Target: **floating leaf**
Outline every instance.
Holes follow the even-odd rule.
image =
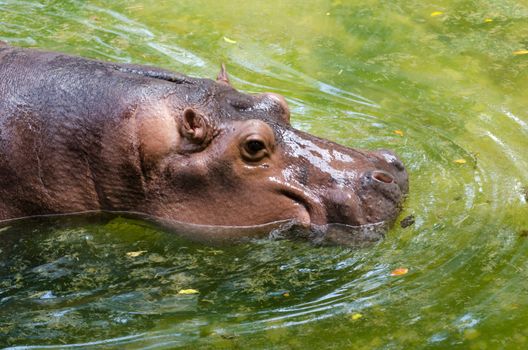
[[[453,161],[458,164],[464,164],[468,162],[464,159],[457,159]]]
[[[149,261],[156,263],[162,263],[166,261],[166,259],[162,256],[156,253],[152,254],[151,253],[148,257]]]
[[[225,42],[232,44],[236,44],[238,42],[236,41],[231,39],[225,36],[223,38]]]
[[[364,316],[360,313],[355,313],[351,315],[351,319],[354,320],[354,321],[359,319],[363,317]]]
[[[487,18],[483,20],[485,21],[483,22],[488,23],[493,22],[493,19],[489,18]]]
[[[179,291],[178,294],[182,295],[186,295],[197,294],[199,293],[199,291],[194,289],[183,289]]]
[[[433,17],[437,17],[443,15],[443,12],[441,11],[435,11],[431,13],[430,16]]]
[[[289,292],[284,292],[286,293],[283,293],[284,298],[285,297],[289,297],[290,296]]]
[[[401,130],[394,130],[394,134],[396,134],[402,137],[404,136],[404,132]]]
[[[131,252],[127,252],[126,255],[127,257],[131,257],[132,258],[137,257],[147,252],[148,251],[133,251]]]
[[[513,55],[524,55],[528,54],[528,50],[524,50],[526,49],[522,50],[518,50],[513,52]]]
[[[409,270],[407,269],[409,268],[396,268],[398,269],[394,269],[391,273],[391,276],[399,276],[407,274]]]

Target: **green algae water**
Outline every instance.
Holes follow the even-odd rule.
[[[259,240],[232,246],[207,246],[187,241],[145,222],[117,216],[77,217],[21,221],[0,227],[0,347],[22,349],[170,349],[174,348],[307,349],[520,349],[528,347],[528,43],[528,3],[521,1],[500,0],[448,1],[384,0],[282,1],[73,1],[0,1],[0,39],[15,45],[59,51],[98,59],[154,65],[200,77],[215,77],[221,63],[226,63],[233,85],[246,92],[275,92],[284,95],[291,106],[293,126],[352,147],[393,149],[401,156],[410,173],[410,193],[401,216],[382,242],[365,248],[317,247],[305,242]]]

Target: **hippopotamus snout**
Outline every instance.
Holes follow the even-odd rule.
[[[358,224],[365,224],[381,222],[392,222],[400,211],[403,200],[408,191],[408,175],[402,163],[394,153],[388,150],[371,151],[372,168],[365,170],[360,177],[360,183],[356,192],[359,199],[358,206],[362,208],[362,212],[356,220]]]
[[[361,181],[361,185],[363,189],[371,189],[381,193],[389,200],[399,202],[402,200],[402,196],[408,192],[408,175],[402,163],[392,151],[385,150],[370,152],[374,157],[373,163],[374,169],[367,170],[362,174]]]
[[[376,180],[380,182],[389,184],[392,183],[396,183],[405,195],[408,191],[408,174],[401,160],[397,157],[395,153],[389,150],[384,149],[373,152],[380,160],[382,164],[384,163],[385,167],[373,172],[372,176]]]
[[[408,175],[402,163],[393,152],[386,150],[381,150],[367,153],[368,162],[364,164],[355,181],[350,181],[346,187],[339,186],[327,190],[325,196],[325,204],[328,223],[340,223],[354,226],[393,221],[401,209],[401,205],[408,190]]]
[[[408,190],[408,175],[400,159],[390,150],[369,151],[353,149],[294,130],[282,134],[288,148],[283,153],[290,155],[284,178],[288,185],[299,189],[293,197],[300,198],[310,215],[310,223],[314,225],[339,224],[357,226],[382,222],[392,222],[400,211],[401,205]]]

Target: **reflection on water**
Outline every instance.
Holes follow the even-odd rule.
[[[113,61],[151,64],[201,77],[214,77],[220,63],[226,62],[234,85],[247,92],[275,92],[285,95],[291,107],[293,126],[353,147],[395,149],[410,171],[411,191],[400,220],[413,214],[414,224],[393,227],[382,242],[359,249],[336,246],[320,247],[298,241],[256,240],[235,245],[210,246],[185,240],[145,222],[122,217],[70,218],[40,222],[19,222],[0,228],[0,346],[40,346],[98,348],[240,347],[245,348],[326,348],[330,342],[341,348],[525,348],[528,337],[528,273],[528,206],[527,112],[525,92],[528,88],[528,55],[525,55],[528,8],[523,2],[510,0],[465,2],[445,0],[432,4],[419,1],[275,1],[257,2],[163,1],[152,3],[141,1],[72,0],[61,2],[0,0],[0,39],[16,45],[44,48]],[[393,277],[391,270],[407,268],[409,273]],[[182,294],[188,288],[199,293]]]

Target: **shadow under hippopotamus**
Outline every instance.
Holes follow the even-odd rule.
[[[258,237],[306,239],[316,243],[359,244],[378,240],[399,214],[408,189],[408,175],[401,161],[389,150],[370,151],[350,148],[296,129],[290,124],[290,111],[285,98],[275,93],[245,94],[232,87],[224,67],[216,80],[195,78],[153,67],[96,61],[62,54],[0,45],[0,222],[19,218],[97,212],[132,215],[153,221],[195,241],[226,242]]]

